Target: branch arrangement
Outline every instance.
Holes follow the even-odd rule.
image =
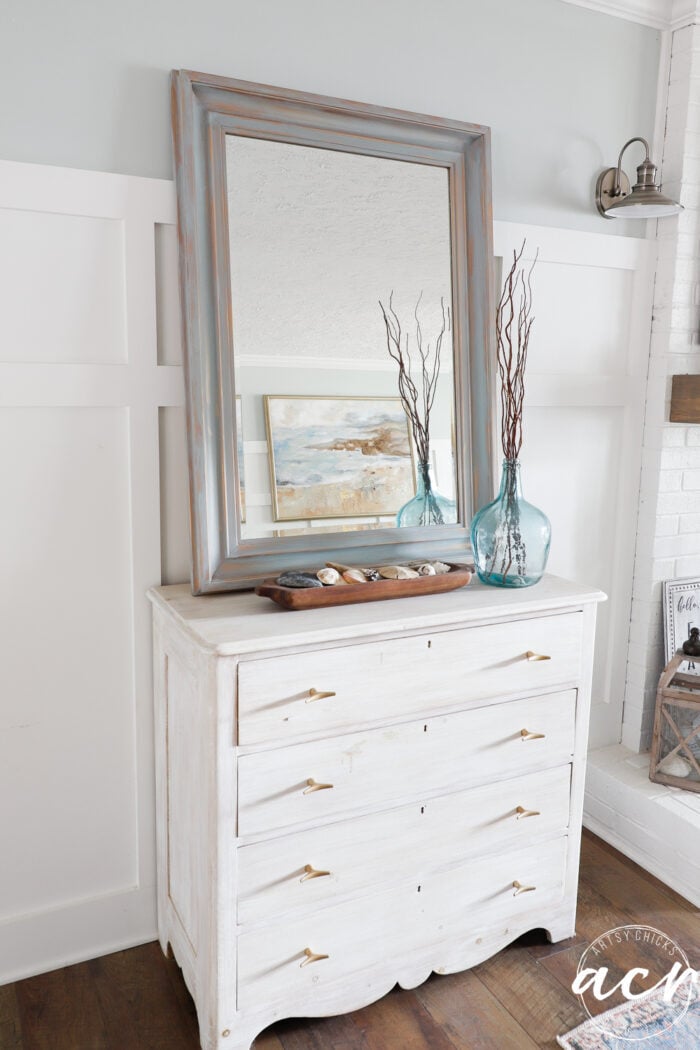
[[[413,362],[411,357],[409,334],[403,332],[399,318],[393,308],[393,290],[390,295],[387,308],[379,301],[386,329],[388,353],[397,364],[399,369],[398,382],[399,394],[410,423],[417,455],[422,463],[429,463],[430,435],[430,416],[436,394],[439,375],[443,338],[450,329],[450,312],[441,297],[442,322],[433,350],[430,343],[425,342],[419,315],[422,292],[418,299],[414,312],[416,343],[420,376],[417,382],[413,377]]]
[[[504,456],[508,460],[517,460],[522,444],[522,428],[524,389],[524,378],[531,328],[533,323],[531,277],[538,255],[538,251],[528,272],[518,267],[527,243],[523,241],[520,252],[513,252],[513,262],[504,284],[496,315],[497,362],[501,385],[501,437]]]

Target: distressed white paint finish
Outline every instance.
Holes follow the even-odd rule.
[[[335,607],[332,619],[326,608],[304,610],[304,616],[292,616],[252,593],[243,595],[229,594],[195,597],[187,585],[173,585],[162,591],[169,611],[187,634],[204,650],[224,656],[267,654],[338,645],[357,640],[357,608],[352,606]],[[438,601],[431,595],[396,601],[371,603],[362,608],[363,635],[369,638],[404,637],[443,627],[454,629],[499,621],[505,622],[571,611],[572,596],[582,600],[592,589],[548,574],[535,588],[511,590],[487,587],[474,578],[467,589],[443,593]],[[517,651],[526,649],[521,643]],[[464,594],[470,598],[465,605]]]
[[[388,810],[245,845],[238,851],[238,922],[242,925],[265,921],[270,916],[295,912],[310,913],[318,908],[396,881],[405,874],[405,856],[413,856],[416,866],[408,877],[451,866],[460,858],[479,858],[482,854],[512,850],[565,833],[569,822],[569,764],[499,782],[497,791],[490,785],[417,801]],[[308,866],[326,874],[309,878]],[[452,827],[452,835],[446,838],[443,828]],[[279,877],[271,878],[272,871],[281,873]],[[357,865],[358,857],[368,862]]]
[[[350,996],[362,987],[367,971],[371,973],[380,955],[393,960],[399,983],[410,986],[417,982],[408,961],[446,972],[464,967],[447,967],[441,963],[443,944],[463,949],[475,947],[482,928],[494,930],[525,926],[532,915],[557,912],[563,897],[568,839],[563,837],[516,852],[510,851],[440,872],[432,871],[381,891],[298,918],[283,920],[259,929],[242,929],[238,939],[239,976],[237,1005],[242,1012],[259,1010],[262,1003],[285,1014],[294,1002],[297,1013],[308,1016],[346,1011]],[[303,967],[304,949],[311,945],[314,952],[328,954],[328,958]],[[516,896],[512,887],[514,880],[532,887],[531,891]]]
[[[6,512],[0,522],[3,595],[2,711],[0,715],[0,792],[13,803],[2,808],[0,980],[11,980],[152,938],[155,924],[154,883],[150,624],[144,590],[160,576],[157,405],[182,402],[181,370],[156,367],[154,224],[175,222],[171,183],[4,162],[0,166],[0,271],[6,300],[1,316],[0,407],[0,468]]]
[[[371,606],[339,607],[337,620],[321,610],[291,615],[246,594],[194,598],[181,587],[154,589],[159,869],[159,936],[164,949],[171,944],[196,1002],[204,1050],[247,1050],[256,1034],[278,1017],[351,1011],[385,994],[396,981],[408,988],[423,982],[432,970],[445,973],[475,965],[531,927],[545,927],[554,941],[573,934],[596,604],[601,593],[549,577],[531,591],[498,592],[477,583],[433,603],[416,600],[385,603],[383,620]],[[451,668],[463,696],[461,709],[432,716],[430,683],[410,666],[398,669],[370,710],[362,704],[363,661],[372,646],[380,653],[397,639],[427,653],[427,642],[460,637],[464,651],[480,647],[481,631],[520,630],[519,652],[537,624],[556,635],[556,624],[570,620],[581,629],[572,646],[572,689],[533,696],[494,697],[480,704],[470,693],[470,676]],[[292,744],[282,728],[258,746],[236,747],[246,721],[236,665],[251,653],[266,653],[267,666],[306,659],[310,668],[319,654],[349,653],[356,649],[357,722],[350,734],[331,728],[323,737]],[[300,884],[307,863],[332,875]],[[393,695],[406,697],[410,713],[397,723]],[[302,794],[309,777],[334,788]],[[518,804],[540,812],[516,825]],[[328,956],[301,967],[306,950]],[[270,704],[275,705],[274,675],[266,673]],[[524,741],[523,728],[544,736]],[[514,883],[535,888],[516,896]],[[494,667],[504,657],[492,651]]]
[[[572,692],[514,700],[496,710],[491,706],[412,721],[291,746],[285,752],[282,763],[278,749],[240,756],[238,763],[238,829],[241,836],[256,835],[316,821],[337,819],[367,805],[386,806],[411,797],[427,797],[477,784],[484,779],[500,779],[506,774],[527,772],[567,761],[573,755],[576,694]],[[391,691],[401,694],[409,691],[430,697],[430,686],[414,681],[408,669],[397,689],[398,677]],[[308,790],[309,783],[330,785],[322,790]],[[537,735],[528,740],[521,735],[523,731]],[[468,698],[468,684],[463,685]]]
[[[429,712],[463,703],[467,681],[470,700],[501,699],[511,694],[537,693],[578,679],[581,658],[580,617],[577,613],[534,619],[527,624],[527,645],[523,643],[523,624],[512,623],[436,633],[417,644],[415,639],[392,639],[382,643],[305,652],[275,659],[241,661],[238,672],[239,744],[246,745],[313,734],[321,734],[355,725],[359,721],[406,717],[416,711]],[[405,698],[394,689],[395,680],[406,675],[416,687]],[[315,701],[308,690],[332,692],[332,696]],[[528,660],[528,651],[546,654],[549,660]],[[358,697],[357,682],[358,667],[362,668],[363,688]]]

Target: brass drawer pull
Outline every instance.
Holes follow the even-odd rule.
[[[527,740],[544,739],[546,734],[530,732],[526,729],[522,729],[520,734],[523,741]]]
[[[312,865],[308,864],[304,868],[305,874],[301,877],[300,882],[304,882],[313,879],[330,876],[332,872],[315,869]]]
[[[540,815],[540,811],[529,810],[522,806],[516,807],[517,819],[536,816]]]
[[[529,650],[526,653],[526,658],[529,662],[546,661],[550,660],[551,656],[543,654],[539,654],[533,651]]]
[[[329,783],[318,783],[312,777],[306,780],[307,786],[303,791],[304,794],[309,794],[318,791],[332,789],[334,785]]]
[[[308,947],[304,949],[304,959],[300,964],[300,969],[312,963],[327,959],[330,957],[326,954],[321,954],[315,953]]]
[[[307,703],[314,702],[326,698],[330,698],[336,696],[335,691],[319,691],[311,687],[308,691],[308,695],[304,702]]]
[[[526,886],[522,885],[518,880],[514,880],[512,885],[514,889],[514,896],[524,893],[536,890],[536,886]]]

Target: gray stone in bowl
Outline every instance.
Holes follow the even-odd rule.
[[[317,577],[309,573],[289,571],[282,574],[276,580],[277,585],[293,588],[308,588],[312,587],[321,588],[324,586]]]

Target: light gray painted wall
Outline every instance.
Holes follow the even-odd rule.
[[[604,232],[623,233],[622,224],[600,219],[590,205],[594,171],[615,161],[622,142],[633,135],[652,136],[659,46],[656,30],[552,0],[283,0],[42,0],[3,0],[0,10],[0,75],[6,80],[0,95],[0,156],[9,159],[167,178],[171,177],[168,72],[177,66],[488,124],[493,128],[494,201],[497,218]],[[628,223],[631,233],[642,234],[642,228]]]

